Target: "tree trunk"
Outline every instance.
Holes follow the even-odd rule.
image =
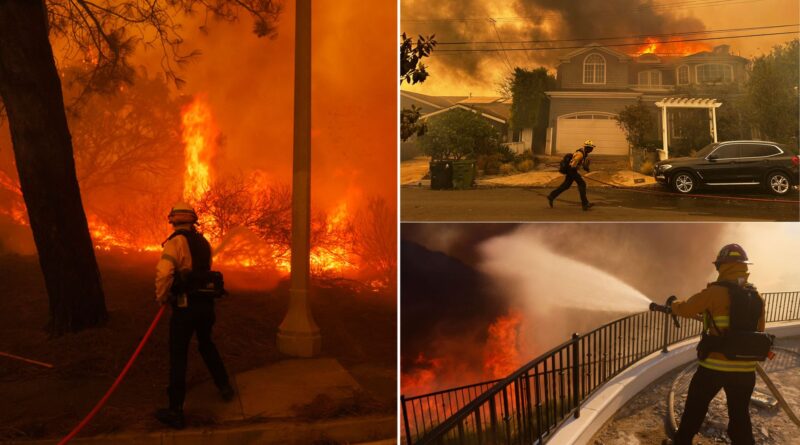
[[[96,260],[77,181],[70,134],[68,129],[59,77],[48,38],[47,19],[43,1],[19,0],[1,0],[0,5],[0,93],[7,112],[21,188],[26,205],[50,304],[49,332],[56,335],[97,325],[108,318]]]

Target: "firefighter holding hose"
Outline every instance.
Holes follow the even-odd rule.
[[[156,411],[155,416],[160,422],[177,429],[185,427],[183,408],[186,389],[187,354],[191,337],[197,335],[198,349],[223,399],[227,401],[232,400],[234,395],[226,370],[219,353],[211,338],[213,325],[215,321],[214,300],[222,289],[221,274],[211,271],[211,249],[207,240],[196,229],[197,215],[192,207],[185,203],[177,203],[167,217],[175,232],[164,242],[162,255],[156,267],[156,301],[161,304],[170,304],[172,308],[169,338],[170,365],[168,394],[170,407]],[[218,275],[219,284],[212,283]]]
[[[549,207],[553,209],[554,200],[562,193],[571,187],[573,182],[577,183],[581,200],[583,210],[586,211],[594,205],[588,201],[586,193],[586,184],[578,171],[581,167],[588,173],[590,161],[588,157],[595,147],[592,140],[586,140],[583,146],[572,154],[565,155],[561,162],[559,171],[565,174],[564,182],[547,196]]]
[[[727,431],[733,445],[750,445],[755,444],[749,412],[749,402],[754,389],[757,362],[764,359],[769,355],[774,337],[764,333],[765,325],[764,301],[752,284],[748,283],[748,258],[742,247],[737,244],[728,244],[721,249],[714,263],[719,274],[717,281],[709,284],[706,289],[684,301],[674,301],[672,296],[665,307],[652,303],[650,309],[684,317],[702,316],[704,323],[704,331],[698,347],[699,366],[690,383],[685,408],[673,444],[678,445],[691,445],[693,437],[697,434],[703,422],[710,403],[722,388],[725,392],[728,406],[729,420]]]

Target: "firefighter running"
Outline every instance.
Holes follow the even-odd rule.
[[[548,203],[550,208],[554,206],[554,201],[560,194],[569,189],[573,182],[577,183],[580,195],[583,210],[586,211],[594,205],[588,201],[586,194],[586,184],[579,172],[579,168],[583,167],[586,172],[590,172],[589,167],[590,161],[587,156],[593,151],[595,146],[591,140],[587,140],[581,148],[571,155],[566,155],[562,161],[560,172],[565,174],[565,179],[561,185],[547,196]]]
[[[220,273],[211,271],[211,251],[209,243],[196,229],[197,216],[192,207],[184,203],[174,205],[169,215],[169,221],[176,230],[163,245],[163,252],[156,269],[156,301],[161,304],[172,304],[169,339],[170,365],[168,394],[170,407],[156,411],[155,417],[164,424],[180,429],[185,426],[183,407],[186,389],[187,354],[192,335],[196,333],[199,351],[223,399],[229,401],[233,399],[234,392],[229,382],[227,373],[219,353],[211,338],[213,325],[215,321],[214,300],[217,296],[215,289],[223,293]],[[210,282],[215,273],[219,284]]]
[[[737,244],[731,244],[722,248],[714,264],[719,274],[717,281],[709,284],[706,289],[684,301],[668,301],[667,306],[651,304],[651,310],[657,310],[684,317],[702,315],[705,329],[698,347],[699,366],[691,381],[688,391],[686,405],[673,444],[678,445],[691,445],[693,437],[697,434],[703,422],[710,403],[722,388],[725,392],[728,406],[729,420],[727,432],[733,445],[750,445],[755,444],[749,412],[749,402],[755,386],[755,372],[757,361],[766,359],[774,337],[764,333],[765,323],[764,301],[752,284],[748,283],[748,258],[744,250]]]

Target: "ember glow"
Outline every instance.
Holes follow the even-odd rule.
[[[665,42],[652,38],[645,38],[646,44],[637,48],[635,55],[640,56],[646,54],[668,55],[677,56],[685,56],[697,53],[712,50],[711,46],[702,42]]]

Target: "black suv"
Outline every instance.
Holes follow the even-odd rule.
[[[777,195],[784,195],[798,185],[798,156],[781,144],[764,141],[728,141],[709,144],[691,156],[667,159],[659,162],[655,165],[653,174],[657,182],[670,186],[679,193],[687,194],[695,191],[699,186],[762,186]]]

